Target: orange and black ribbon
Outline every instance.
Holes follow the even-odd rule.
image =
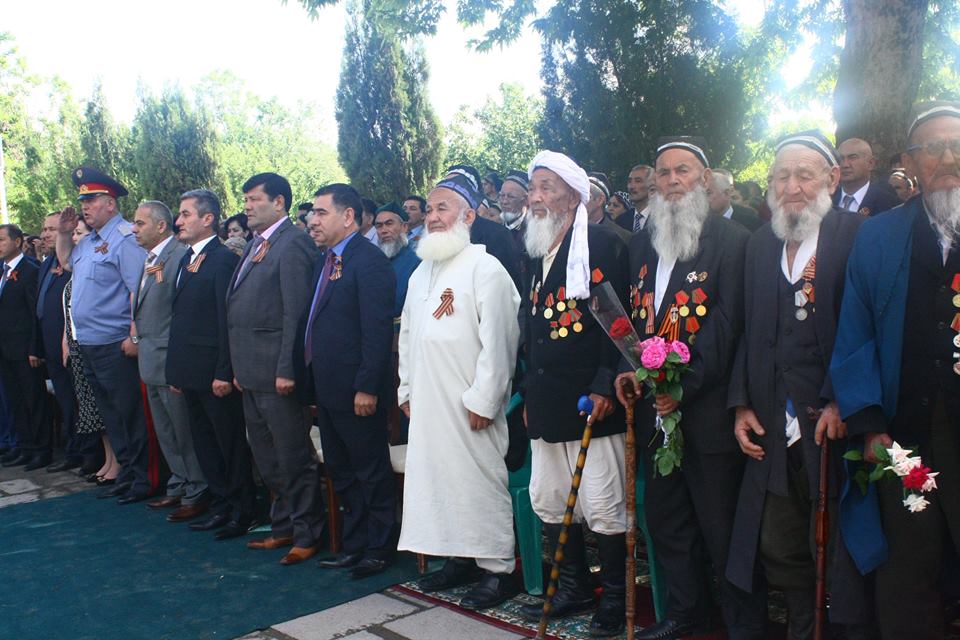
[[[454,295],[452,289],[446,288],[441,295],[441,302],[437,309],[433,313],[434,317],[439,320],[445,315],[452,315],[454,311],[453,307]]]
[[[160,284],[164,282],[163,275],[164,262],[160,262],[152,266],[148,267],[145,270],[148,275],[154,275],[157,283]]]
[[[192,263],[187,266],[187,271],[193,273],[197,273],[202,263],[206,256],[204,253],[200,253]]]
[[[339,280],[342,276],[342,268],[343,264],[342,257],[337,254],[334,259],[333,271],[330,276],[330,280],[333,281]]]
[[[253,263],[259,263],[263,260],[267,253],[270,247],[270,244],[268,240],[263,240],[258,249],[256,253],[252,256],[251,261]]]
[[[657,335],[668,341],[674,341],[679,339],[679,310],[676,304],[671,304],[658,332]]]
[[[107,254],[108,247],[108,243],[104,242],[103,244],[95,247],[94,250],[95,253],[101,253],[105,255]]]

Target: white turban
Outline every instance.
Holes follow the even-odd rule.
[[[568,298],[581,299],[588,299],[590,295],[590,276],[588,234],[588,214],[585,206],[590,197],[590,184],[586,172],[565,154],[549,151],[542,151],[533,158],[528,170],[528,176],[532,181],[534,169],[545,168],[555,173],[568,185],[580,195],[580,201],[576,211],[566,269],[566,294]]]

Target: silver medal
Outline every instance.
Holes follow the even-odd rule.
[[[807,319],[808,313],[806,309],[802,308],[798,308],[796,311],[795,316],[798,321],[803,321]]]

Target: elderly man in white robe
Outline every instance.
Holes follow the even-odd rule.
[[[460,601],[461,608],[480,609],[496,606],[517,593],[511,499],[508,490],[508,474],[504,459],[509,444],[505,412],[519,339],[518,314],[520,299],[510,276],[497,259],[487,254],[483,246],[470,244],[469,235],[480,197],[479,176],[461,168],[445,177],[428,196],[425,231],[416,252],[423,261],[411,277],[401,320],[399,342],[400,373],[399,404],[410,421],[405,477],[403,522],[398,549],[448,558],[442,570],[419,581],[426,593],[477,583]]]

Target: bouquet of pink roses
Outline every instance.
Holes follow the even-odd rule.
[[[634,327],[609,283],[605,283],[592,291],[589,306],[592,313],[629,364],[636,372],[636,378],[648,387],[647,398],[666,394],[678,402],[682,399],[681,375],[688,369],[690,354],[687,345],[680,341],[667,341],[660,337],[652,337],[641,342]],[[683,435],[678,427],[682,413],[678,410],[656,418],[656,430],[651,446],[659,433],[663,432],[663,442],[654,455],[655,472],[662,476],[668,475],[681,466],[683,454]]]
[[[898,443],[894,442],[891,449],[886,449],[877,443],[874,448],[874,455],[880,461],[870,473],[861,465],[853,477],[863,493],[867,493],[868,482],[875,482],[884,477],[899,477],[903,487],[903,505],[912,513],[922,512],[930,503],[923,495],[937,489],[936,478],[938,473],[923,465],[921,456],[910,456],[912,450],[903,449]],[[865,458],[860,450],[854,449],[847,452],[843,457],[848,460],[862,462]]]

